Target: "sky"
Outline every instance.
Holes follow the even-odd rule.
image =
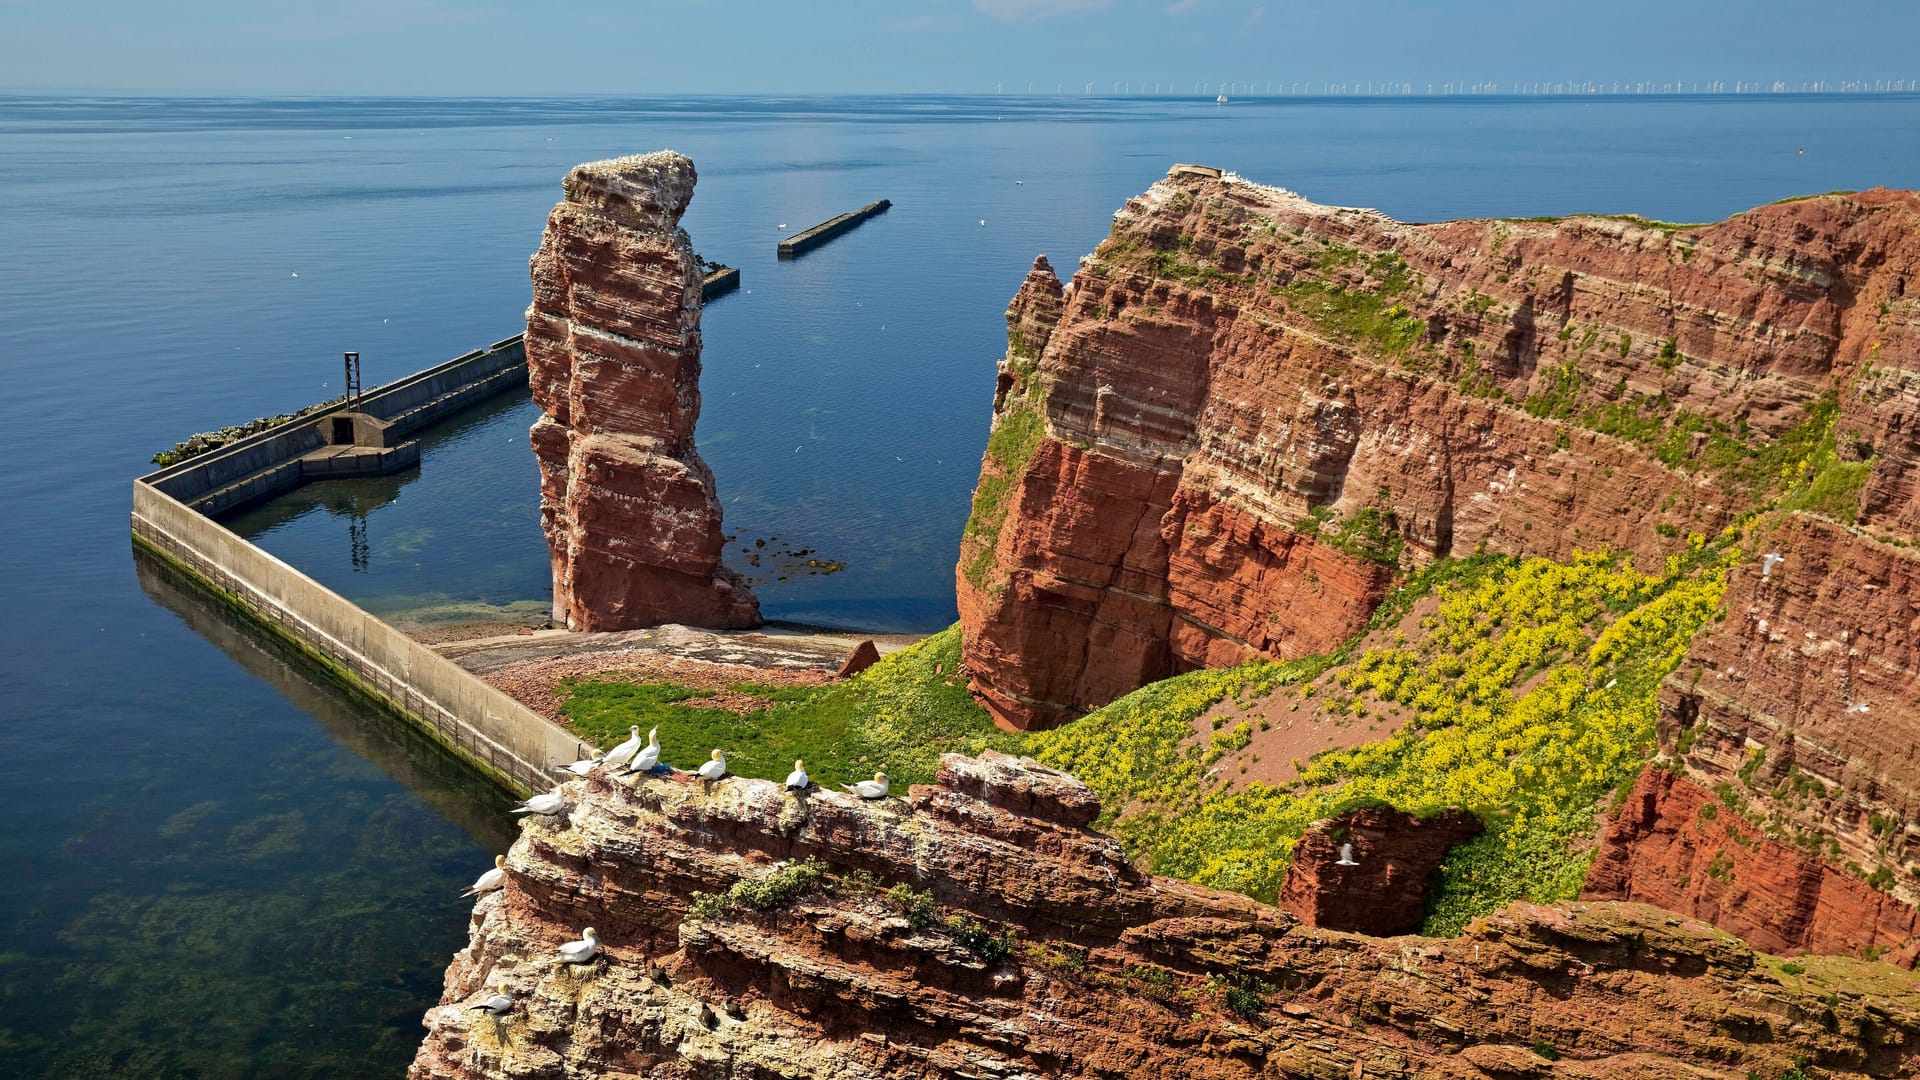
[[[129,92],[297,95],[592,95],[954,93],[1111,93],[1117,83],[1194,93],[1196,84],[1399,83],[1442,89],[1446,83],[1782,81],[1920,79],[1920,3],[1905,0],[1367,0],[833,0],[328,0],[0,0],[0,90],[15,92]]]

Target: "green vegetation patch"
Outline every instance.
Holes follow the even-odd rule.
[[[1369,505],[1346,517],[1339,517],[1331,506],[1316,506],[1294,524],[1293,531],[1317,537],[1320,541],[1345,553],[1389,566],[1397,566],[1406,545],[1391,510]]]
[[[685,769],[697,767],[714,747],[725,750],[732,773],[753,778],[784,779],[796,758],[805,758],[809,774],[824,787],[871,777],[875,771],[885,771],[896,788],[932,781],[941,752],[976,755],[989,748],[1019,753],[1022,736],[1000,731],[972,699],[960,675],[960,638],[957,626],[889,655],[854,678],[818,687],[767,687],[745,684],[731,688],[757,697],[766,704],[743,715],[699,704],[713,693],[670,684],[571,679],[564,681],[562,712],[571,728],[596,745],[608,748],[627,738],[629,725],[661,728],[662,760]]]
[[[988,440],[983,468],[977,484],[964,536],[976,546],[962,568],[969,583],[984,591],[992,588],[997,561],[997,542],[1015,494],[1028,465],[1045,432],[1044,389],[1033,365],[1020,365],[1015,368],[1026,384],[1022,395],[1008,397]]]
[[[1637,214],[1624,213],[1620,214],[1595,214],[1555,215],[1499,219],[1510,222],[1558,224],[1564,222],[1584,220],[1606,220],[1623,222],[1668,233],[1700,229],[1716,223],[1711,222],[1681,223],[1648,218]]]
[[[1365,280],[1356,287],[1318,277],[1300,277],[1276,290],[1293,308],[1327,334],[1373,345],[1387,356],[1404,357],[1425,338],[1428,324],[1395,299],[1413,289],[1418,277],[1396,252],[1383,252],[1363,257],[1359,251],[1333,244],[1316,258],[1316,269],[1333,272],[1364,263]]]
[[[1780,480],[1790,486],[1780,502],[1781,509],[1806,511],[1849,524],[1857,520],[1861,494],[1875,464],[1875,458],[1846,462],[1839,458],[1833,425],[1838,413],[1837,401],[1829,394],[1817,405],[1812,417],[1818,423],[1797,440],[1794,448],[1777,456],[1775,463]],[[1795,456],[1792,452],[1803,448],[1805,452]]]
[[[1589,860],[1576,840],[1592,832],[1598,802],[1634,778],[1654,750],[1657,685],[1678,662],[1695,632],[1717,611],[1732,551],[1729,535],[1713,546],[1698,537],[1658,575],[1641,574],[1621,557],[1587,552],[1565,562],[1482,557],[1432,567],[1383,605],[1372,626],[1382,636],[1423,596],[1438,602],[1415,643],[1398,639],[1354,657],[1355,644],[1329,657],[1192,673],[1144,688],[1072,724],[1031,737],[1034,755],[1087,781],[1103,797],[1113,828],[1133,855],[1160,873],[1273,901],[1284,878],[1294,844],[1312,822],[1358,806],[1385,805],[1422,816],[1461,806],[1481,816],[1489,831],[1457,850],[1443,869],[1426,931],[1445,935],[1519,897],[1547,903],[1576,895]],[[1193,719],[1230,693],[1244,701],[1271,693],[1313,693],[1311,682],[1331,668],[1335,683],[1383,710],[1411,714],[1406,727],[1387,739],[1317,755],[1286,788],[1256,782],[1228,791],[1204,775],[1232,734],[1217,730],[1206,745],[1193,738]]]

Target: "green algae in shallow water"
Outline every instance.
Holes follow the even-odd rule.
[[[233,677],[208,673],[188,719],[206,726],[244,768],[214,769],[174,752],[100,754],[84,782],[70,783],[72,810],[41,825],[56,830],[48,859],[13,881],[0,972],[0,1076],[190,1078],[400,1076],[419,1041],[422,1013],[438,999],[446,960],[465,943],[465,905],[455,896],[514,836],[506,798],[429,742],[328,690],[268,641],[251,635],[157,565],[137,561],[147,591],[233,660]]]

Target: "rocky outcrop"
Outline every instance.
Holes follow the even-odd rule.
[[[722,517],[712,475],[693,447],[699,409],[701,265],[679,223],[697,179],[691,160],[668,151],[584,164],[571,171],[531,263],[533,291],[525,338],[534,399],[544,413],[529,433],[542,475],[542,524],[552,554],[554,620],[579,631],[622,630],[676,621],[715,629],[757,624],[758,600],[721,565]]]
[[[1454,809],[1425,819],[1387,808],[1367,808],[1352,811],[1308,829],[1297,842],[1276,905],[1307,926],[1384,936],[1416,933],[1426,920],[1428,895],[1434,876],[1454,847],[1482,833],[1485,827],[1474,814]]]
[[[1587,899],[1639,901],[1702,918],[1768,952],[1867,955],[1912,969],[1920,955],[1920,912],[1806,851],[1769,838],[1763,827],[1742,817],[1742,799],[1723,800],[1675,772],[1653,767],[1645,772],[1604,831],[1583,895]]]
[[[1113,231],[1064,288],[1043,259],[1008,308],[1009,344],[996,391],[994,425],[956,575],[968,666],[978,697],[1009,727],[1050,726],[1154,678],[1255,655],[1285,659],[1321,650],[1358,630],[1400,569],[1474,549],[1564,557],[1577,547],[1631,551],[1650,568],[1695,532],[1711,534],[1795,477],[1829,435],[1834,462],[1859,468],[1859,486],[1826,485],[1827,512],[1909,535],[1920,522],[1920,343],[1911,288],[1920,248],[1920,194],[1882,190],[1788,201],[1697,228],[1617,218],[1403,224],[1371,211],[1322,206],[1212,170],[1181,167],[1116,214]]]
[[[1804,1062],[1828,1077],[1905,1076],[1920,1068],[1920,982],[1910,973],[1842,958],[1790,969],[1705,926],[1636,904],[1519,905],[1452,940],[1370,938],[1305,927],[1269,907],[1138,873],[1109,838],[1084,827],[1099,807],[1078,781],[1012,758],[943,758],[939,783],[871,804],[824,790],[796,799],[771,782],[730,779],[708,793],[682,777],[619,781],[598,773],[566,785],[565,813],[529,823],[507,857],[508,885],[475,906],[470,945],[455,957],[410,1075],[417,1080],[542,1076],[931,1078],[1100,1077],[1640,1078],[1777,1076]],[[601,933],[601,956],[578,968],[555,964],[555,946],[590,924]],[[512,1010],[497,1018],[469,1008],[500,989],[513,995]],[[689,910],[695,890],[732,896]]]

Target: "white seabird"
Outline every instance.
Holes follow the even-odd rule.
[[[1354,859],[1353,847],[1352,843],[1342,843],[1336,865],[1345,866],[1356,866],[1360,864]]]
[[[556,771],[570,773],[575,776],[585,776],[596,766],[601,764],[602,759],[598,750],[591,750],[587,757],[578,760],[568,765],[554,767]]]
[[[642,747],[638,725],[631,725],[630,730],[630,738],[609,751],[603,758],[603,763],[610,766],[628,764]]]
[[[727,765],[722,751],[716,747],[711,753],[710,760],[702,765],[697,772],[697,776],[708,786],[724,777],[727,772]]]
[[[510,1012],[515,1000],[508,994],[503,992],[495,994],[482,1002],[467,1007],[472,1011],[484,1011],[493,1016],[497,1017]]]
[[[852,784],[843,784],[843,789],[863,799],[872,800],[883,798],[887,795],[889,787],[888,778],[884,772],[877,772],[872,780],[865,780]]]
[[[519,807],[514,808],[513,813],[527,813],[543,815],[557,814],[565,806],[565,796],[560,790],[534,795]]]
[[[804,769],[803,761],[796,758],[794,769],[785,780],[785,788],[796,793],[805,791],[810,785],[810,779]]]
[[[465,897],[474,896],[504,887],[506,874],[504,867],[504,855],[497,855],[494,861],[494,867],[480,875],[472,885],[461,895]]]
[[[661,750],[656,727],[649,731],[647,745],[643,747],[634,755],[629,767],[629,772],[650,773],[657,765],[661,754]]]
[[[587,927],[582,933],[582,940],[566,942],[558,947],[560,962],[575,964],[585,963],[596,957],[599,947],[599,941],[595,928]]]

